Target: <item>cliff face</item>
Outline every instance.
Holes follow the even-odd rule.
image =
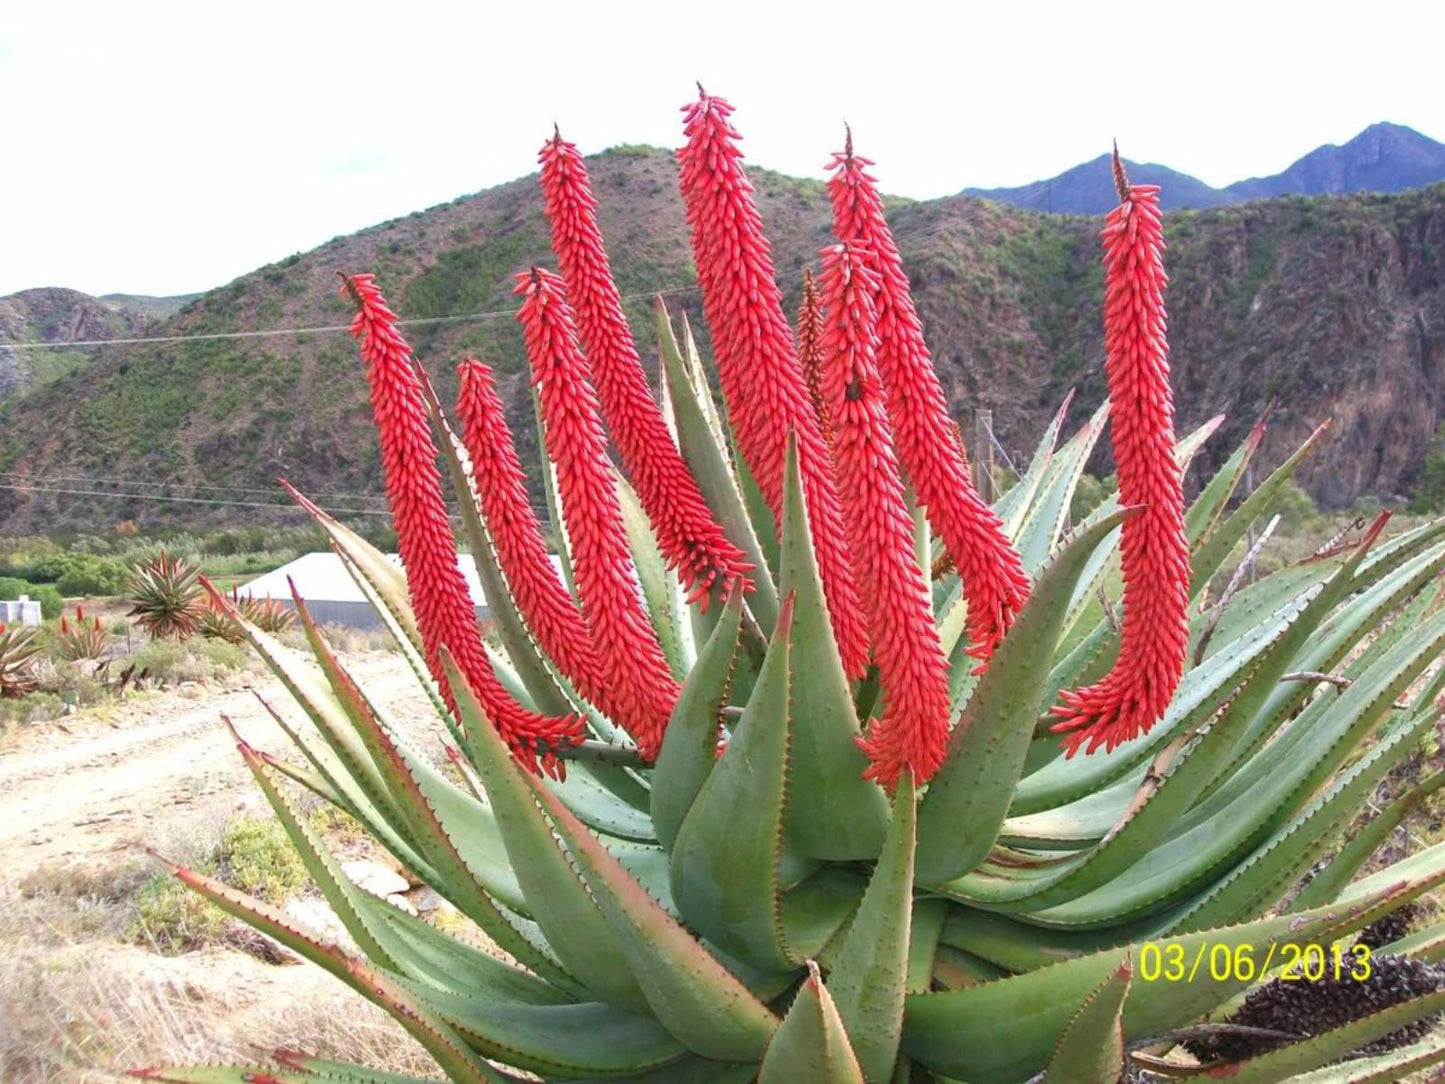
[[[1229,421],[1204,453],[1207,466],[1222,460],[1272,402],[1275,407],[1263,461],[1275,463],[1320,421],[1333,419],[1333,438],[1302,471],[1305,484],[1322,503],[1338,508],[1365,494],[1388,497],[1408,492],[1444,411],[1439,357],[1445,329],[1445,186],[1391,196],[1293,197],[1168,215],[1171,331],[1176,400],[1182,429],[1225,411]],[[0,404],[0,471],[21,472],[37,486],[53,476],[110,477],[215,487],[267,487],[280,474],[319,494],[375,494],[381,490],[362,370],[345,332],[89,350],[75,368]],[[1104,398],[1098,219],[1026,213],[997,203],[958,197],[889,207],[939,371],[956,416],[967,429],[973,408],[991,408],[999,438],[1013,458],[1025,458],[1064,394],[1077,387],[1080,416]],[[524,356],[511,310],[510,275],[552,261],[533,177],[357,233],[263,269],[198,298],[148,333],[176,335],[345,323],[348,306],[336,295],[334,271],[372,269],[403,317],[483,316],[407,329],[445,397],[454,390],[453,366],[463,352],[475,352],[499,368],[526,456],[533,448]],[[666,288],[670,308],[687,312],[707,347],[673,163],[667,153],[634,147],[598,156],[590,162],[614,266],[644,358],[657,356],[649,296]],[[95,525],[115,520],[194,522],[284,515],[261,510],[0,491],[0,529]],[[823,186],[757,170],[753,177],[791,316],[803,272],[832,234]]]

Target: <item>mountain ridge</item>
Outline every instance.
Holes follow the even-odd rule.
[[[1445,325],[1445,185],[1391,196],[1290,197],[1167,215],[1174,382],[1182,431],[1222,411],[1230,419],[1200,457],[1205,470],[1218,463],[1274,401],[1265,462],[1276,462],[1324,418],[1334,417],[1334,439],[1301,472],[1305,486],[1326,506],[1407,492],[1445,411],[1437,356]],[[0,469],[38,491],[0,490],[0,528],[13,531],[130,521],[195,523],[290,515],[278,490],[275,511],[76,497],[45,491],[57,476],[145,479],[159,496],[167,483],[227,495],[287,477],[305,491],[333,494],[380,493],[376,447],[361,364],[349,335],[330,333],[100,348],[85,367],[0,404]],[[1030,213],[993,202],[951,197],[933,201],[890,201],[888,209],[950,408],[967,429],[971,409],[991,408],[999,440],[1015,460],[1026,457],[1064,394],[1077,387],[1079,411],[1104,398],[1098,221]],[[350,308],[336,290],[335,270],[372,270],[403,319],[450,318],[405,328],[445,400],[455,391],[454,363],[467,352],[494,364],[527,463],[535,463],[535,433],[510,276],[536,263],[553,264],[535,174],[364,230],[264,267],[195,299],[145,333],[170,336],[347,324]],[[649,294],[671,290],[668,305],[686,312],[708,348],[673,160],[668,152],[633,146],[589,157],[602,225],[632,328],[650,366],[657,357]],[[791,316],[804,272],[833,235],[824,184],[753,168],[751,175]]]
[[[1199,209],[1279,196],[1344,194],[1364,191],[1391,193],[1445,181],[1445,146],[1407,126],[1378,121],[1342,145],[1326,144],[1307,153],[1278,174],[1241,180],[1219,189],[1162,164],[1125,161],[1132,182],[1161,185],[1161,205],[1166,209]],[[987,189],[974,187],[963,189],[962,195],[993,200],[1044,213],[1105,214],[1116,201],[1112,180],[1100,164],[1109,162],[1108,154],[1048,178],[1020,186]]]

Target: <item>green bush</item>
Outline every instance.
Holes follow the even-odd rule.
[[[1417,514],[1430,514],[1445,509],[1445,424],[1442,424],[1426,453],[1418,482],[1408,510]]]
[[[33,584],[50,583],[64,596],[116,595],[124,589],[127,573],[126,565],[117,560],[84,553],[58,552],[32,555],[17,565],[12,554],[12,572]]]
[[[1070,510],[1070,522],[1079,523],[1105,501],[1117,488],[1116,476],[1110,475],[1102,480],[1086,472],[1080,478],[1073,497]]]
[[[249,658],[244,647],[209,638],[183,642],[168,640],[152,641],[135,653],[132,659],[138,671],[148,670],[152,679],[168,683],[216,680],[243,667]]]
[[[60,591],[50,584],[35,584],[23,579],[8,576],[0,578],[0,600],[14,601],[24,595],[40,603],[43,618],[49,621],[59,617],[63,609],[63,599]]]
[[[1294,482],[1287,482],[1273,502],[1273,513],[1280,515],[1280,521],[1277,529],[1281,536],[1294,537],[1306,531],[1318,517],[1318,510],[1313,500],[1307,492]]]
[[[308,884],[307,870],[278,820],[241,815],[227,822],[219,840],[188,865],[277,906],[298,893]],[[136,895],[137,914],[128,932],[129,938],[167,955],[190,951],[221,939],[230,923],[226,914],[165,873],[152,876]]]

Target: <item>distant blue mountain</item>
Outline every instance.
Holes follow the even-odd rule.
[[[1327,145],[1310,152],[1278,175],[1244,180],[1220,189],[1160,164],[1125,162],[1131,181],[1161,185],[1161,205],[1166,209],[1201,208],[1289,194],[1314,195],[1362,191],[1393,192],[1445,181],[1445,146],[1406,126],[1378,122],[1342,146]],[[963,195],[991,199],[1023,208],[1051,213],[1104,214],[1116,201],[1108,154],[1048,179],[1013,188],[965,189]]]

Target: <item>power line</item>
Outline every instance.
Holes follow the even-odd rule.
[[[350,323],[343,324],[165,336],[56,342],[26,341],[0,344],[0,349],[65,349],[81,347],[95,347],[264,338],[320,333],[350,332]],[[401,319],[395,322],[400,326],[420,326],[455,322],[478,321],[516,316],[517,308],[426,318]],[[695,284],[640,292],[622,296],[621,300],[627,301],[692,292],[698,289]]]
[[[168,496],[10,484],[0,483],[0,489],[28,493],[46,493],[174,503],[181,503],[239,507],[283,509],[301,512],[305,510],[290,502],[267,502],[245,501],[179,496]],[[329,509],[333,514],[354,515],[379,515],[390,516],[392,512],[373,509]]]
[[[275,494],[280,486],[256,487],[134,480],[109,477],[36,474],[20,471],[0,472],[0,476],[46,483],[76,483],[198,490],[226,493],[242,493]],[[385,502],[388,498],[383,494],[318,491],[307,494],[313,498],[371,501]]]

